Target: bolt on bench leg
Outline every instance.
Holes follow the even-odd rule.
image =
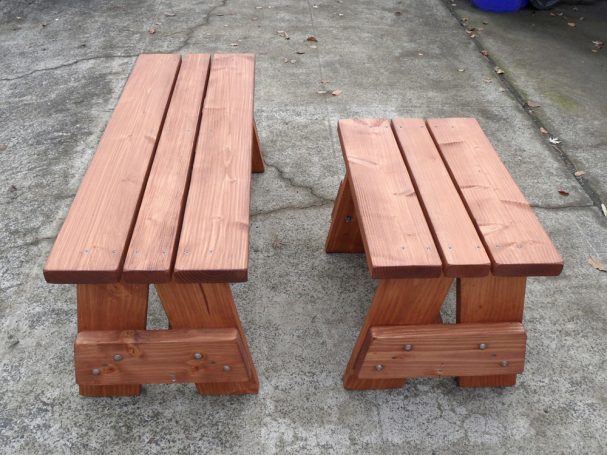
[[[197,383],[196,386],[199,393],[207,395],[221,395],[258,393],[259,383],[256,371],[234,302],[229,283],[176,283],[172,282],[155,285],[172,329],[203,328],[234,328],[238,330],[244,351],[245,362],[248,372],[249,380],[245,382]]]
[[[351,191],[351,185],[347,174],[340,185],[333,209],[331,225],[329,231],[326,242],[325,249],[327,253],[359,253],[364,252],[364,247],[358,220]]]
[[[142,284],[110,283],[112,284],[81,284],[77,285],[78,332],[98,330],[146,330],[148,295],[149,285]],[[139,395],[141,391],[141,385],[80,385],[80,395],[98,397],[107,396],[126,396]]]
[[[482,278],[461,278],[457,280],[457,323],[513,322],[522,322],[523,317],[526,277],[498,277],[490,275]],[[458,377],[458,383],[460,387],[503,387],[515,385],[517,375],[503,375],[464,377]]]
[[[387,379],[383,380],[371,379],[359,379],[357,372],[357,368],[360,364],[359,360],[365,356],[364,347],[365,340],[370,329],[375,326],[431,324],[436,322],[442,305],[454,278],[441,277],[433,279],[391,279],[381,280],[375,294],[365,322],[353,351],[345,373],[343,382],[346,389],[353,390],[376,389],[398,388],[405,384],[405,379]],[[380,372],[381,366],[377,366]]]

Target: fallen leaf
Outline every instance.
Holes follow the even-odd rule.
[[[287,40],[291,39],[286,31],[279,30],[278,32],[277,30],[277,34]]]
[[[557,137],[550,137],[549,140],[550,143],[553,144],[560,144],[561,142],[561,140]]]
[[[574,22],[568,22],[567,26],[568,25],[570,27],[576,27],[576,23]]]
[[[599,271],[603,272],[607,272],[607,269],[604,264],[600,260],[596,259],[589,255],[588,259],[588,263],[594,268]]]
[[[42,23],[41,24],[42,27],[46,27],[47,25],[48,24],[44,22]]]
[[[258,9],[262,9],[264,7],[260,6],[257,6],[254,8]]]
[[[151,27],[148,29],[148,33],[150,34],[154,34],[156,33],[156,29],[155,27]]]
[[[601,204],[601,208],[603,213],[606,218],[607,216],[607,206],[606,208],[605,204]]]
[[[484,24],[482,25],[488,25],[488,22],[486,21],[481,22]]]
[[[604,47],[604,42],[599,40],[595,40],[592,42],[595,47],[600,48]]]
[[[341,95],[342,91],[343,90],[338,89],[336,91],[335,89],[332,93],[333,96],[337,96]]]
[[[308,41],[312,42],[316,42],[319,40],[314,36],[309,36],[305,39]]]
[[[289,61],[289,59],[288,58],[284,58],[283,61],[284,63],[288,63]]]
[[[0,152],[4,152],[8,148],[7,144],[0,144]]]
[[[324,94],[329,93],[325,90],[320,90],[316,92],[319,94]]]
[[[569,196],[570,193],[564,190],[558,190],[558,193],[562,196]]]
[[[538,108],[542,106],[537,102],[532,100],[527,100],[527,106],[530,108]]]
[[[573,174],[577,177],[580,177],[584,175],[585,175],[585,171],[581,170],[582,171],[577,171]]]
[[[544,127],[540,127],[540,129],[539,129],[542,134],[548,134],[548,132]]]
[[[504,73],[504,71],[498,66],[497,65],[494,69],[495,72],[499,75],[505,74]]]
[[[458,68],[458,72],[463,72],[466,70],[463,68]]]
[[[483,56],[488,57],[489,54],[487,50],[482,50],[481,53]]]
[[[164,15],[168,17],[174,17],[176,14],[173,12],[165,12]]]
[[[294,53],[298,54],[302,55],[300,54],[305,54],[305,51],[299,50]]]

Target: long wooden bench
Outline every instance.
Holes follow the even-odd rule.
[[[340,120],[338,129],[347,171],[338,192],[326,245],[327,253],[365,252],[371,276],[380,281],[344,376],[344,386],[348,389],[377,389],[402,387],[406,378],[422,376],[456,376],[461,387],[512,386],[524,366],[526,334],[522,325],[526,280],[528,276],[558,275],[563,267],[563,260],[476,120],[467,118],[395,119]],[[440,310],[453,280],[457,280],[457,324],[441,324]]]
[[[138,57],[43,270],[49,283],[76,283],[77,289],[78,335],[75,344],[76,380],[83,396],[139,395],[142,384],[194,382],[202,394],[233,394],[258,392],[258,378],[228,283],[247,281],[251,172],[263,172],[264,168],[253,117],[255,57],[250,54],[187,55],[153,54]],[[154,284],[168,318],[170,330],[146,331],[149,284]]]

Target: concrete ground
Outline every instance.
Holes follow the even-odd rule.
[[[269,0],[180,1],[87,1],[4,1],[0,3],[0,124],[0,246],[0,453],[399,453],[605,453],[607,449],[607,371],[605,367],[607,274],[590,267],[588,256],[607,262],[607,220],[598,207],[605,193],[605,49],[592,53],[592,39],[605,41],[607,18],[603,5],[582,7],[586,20],[564,31],[561,17],[527,11],[511,16],[491,16],[439,1],[323,1]],[[262,383],[259,396],[203,397],[190,385],[146,386],[143,395],[133,398],[87,399],[79,397],[73,376],[72,345],[76,332],[74,287],[45,284],[41,268],[137,55],[143,52],[256,52],[257,56],[256,116],[268,170],[253,178],[250,281],[232,287]],[[417,379],[393,391],[345,392],[340,378],[369,305],[374,286],[361,255],[327,255],[322,251],[333,200],[344,168],[334,128],[339,117],[476,116],[566,260],[561,277],[529,279],[525,320],[528,336],[527,366],[516,387],[506,389],[462,390],[450,379]],[[149,321],[153,329],[167,326],[156,295],[152,296]],[[481,31],[472,39],[458,23],[465,14]],[[540,125],[564,141],[555,149],[539,130]],[[444,319],[454,320],[453,293],[444,308]],[[520,103],[527,97],[542,105],[531,114]],[[507,80],[493,71],[496,61],[504,69]],[[342,89],[340,97],[317,92]],[[479,52],[486,45],[491,62]],[[309,34],[317,37],[318,43],[304,41]],[[572,172],[586,170],[579,180]],[[287,30],[290,40],[276,34]]]

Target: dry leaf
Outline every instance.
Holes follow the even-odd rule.
[[[319,40],[314,36],[309,36],[305,39],[308,41],[312,42],[316,42]]]
[[[542,106],[537,102],[532,100],[527,100],[527,106],[530,108],[538,108]]]
[[[277,34],[287,40],[291,39],[286,31],[279,30],[278,32],[277,30]]]
[[[600,260],[596,259],[589,255],[588,259],[588,263],[594,268],[599,271],[603,272],[607,272],[607,268],[605,266]]]
[[[7,144],[0,144],[0,152],[4,152],[8,148]]]
[[[604,216],[607,217],[607,207],[602,202],[601,207],[602,211]]]
[[[329,93],[325,90],[320,90],[316,92],[319,94],[324,94]]]
[[[176,14],[173,12],[165,12],[164,15],[168,17],[174,17]]]
[[[562,196],[569,196],[569,192],[568,192],[564,190],[558,190],[558,193]]]
[[[505,74],[504,73],[504,71],[498,66],[497,65],[494,69],[495,72],[499,75]]]
[[[544,127],[540,127],[539,131],[543,134],[548,134],[548,132]]]
[[[481,53],[483,56],[488,57],[489,54],[487,50],[482,50]]]
[[[463,72],[466,70],[463,68],[458,68],[458,72]]]
[[[561,140],[557,137],[550,137],[549,140],[550,143],[556,145],[561,143]]]
[[[151,34],[155,34],[156,32],[156,28],[152,27],[151,26],[148,30],[148,33]]]
[[[568,23],[567,25],[571,27],[576,27],[576,23],[574,22],[568,22]]]
[[[573,174],[577,177],[579,177],[585,175],[585,171],[581,170],[582,171],[577,171]]]
[[[298,54],[302,55],[300,54],[305,54],[305,51],[299,50],[294,53]]]
[[[289,59],[288,58],[284,58],[283,61],[284,63],[288,63],[289,61]]]
[[[342,91],[343,90],[338,89],[336,91],[335,89],[332,93],[333,96],[337,96],[341,95]]]

